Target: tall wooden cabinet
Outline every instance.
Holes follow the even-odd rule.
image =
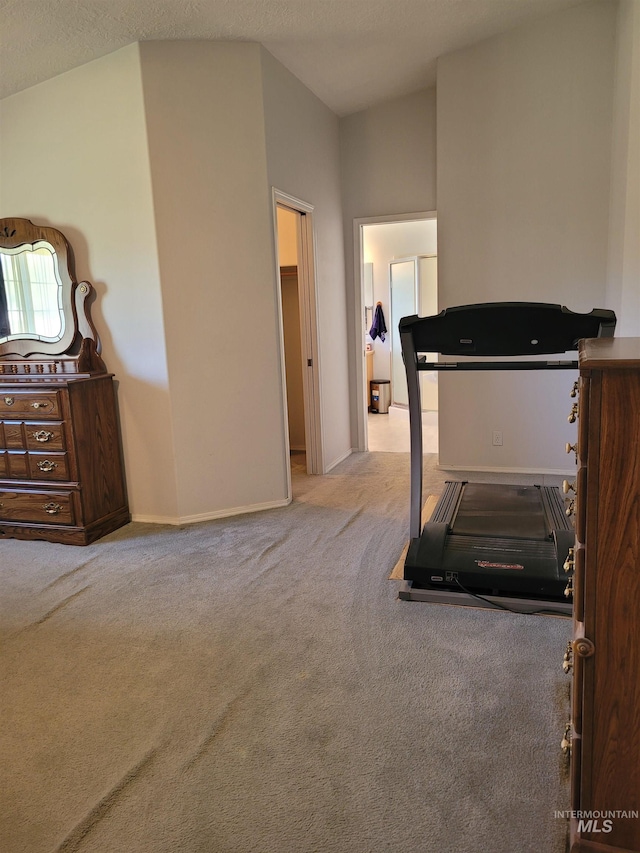
[[[573,638],[567,651],[572,671],[572,721],[567,735],[571,741],[571,853],[623,853],[640,851],[640,338],[586,339],[580,344],[576,500],[576,539],[573,576],[574,598]]]
[[[100,344],[89,310],[93,288],[89,282],[76,282],[72,249],[60,231],[17,218],[0,219],[0,538],[40,539],[66,544],[85,545],[130,521],[126,493],[114,381],[100,355]]]

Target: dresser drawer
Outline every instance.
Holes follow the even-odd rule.
[[[580,381],[579,404],[578,446],[578,455],[582,464],[586,464],[588,455],[589,423],[589,405],[590,385],[589,378],[581,377]]]
[[[44,391],[3,390],[0,394],[0,417],[5,418],[11,417],[13,418],[32,417],[37,413],[38,418],[61,418],[61,408],[58,390]]]
[[[584,618],[584,598],[585,594],[584,590],[585,576],[585,547],[576,543],[574,551],[573,602],[574,620],[577,622],[583,622]]]
[[[65,450],[65,445],[63,423],[49,423],[25,422],[23,425],[26,447],[30,450]]]
[[[28,455],[23,451],[6,451],[0,450],[0,477],[4,478],[21,479],[30,479]]]
[[[0,491],[0,521],[68,524],[73,524],[75,520],[72,492],[39,492],[14,490],[16,491]]]
[[[23,431],[23,423],[20,421],[0,421],[0,447],[4,449],[26,449]]]
[[[28,454],[31,479],[38,480],[51,480],[64,481],[69,480],[69,474],[66,453],[37,453],[31,452]]]
[[[586,535],[586,525],[587,469],[584,465],[577,470],[576,483],[576,492],[575,505],[576,509],[575,516],[575,528],[577,541],[584,544]]]
[[[70,479],[68,459],[68,455],[63,452],[42,453],[19,451],[6,451],[0,450],[0,478],[19,479],[66,481]]]
[[[571,704],[572,724],[573,730],[576,735],[582,735],[583,693],[584,688],[583,684],[584,678],[584,658],[577,653],[574,645],[572,656],[572,671]]]
[[[56,450],[60,451],[65,449],[64,429],[62,422],[33,422],[4,420],[0,422],[0,449],[7,449]]]

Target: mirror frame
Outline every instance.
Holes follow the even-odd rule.
[[[37,338],[23,337],[0,342],[0,358],[10,356],[21,356],[25,358],[34,355],[54,357],[72,353],[78,346],[82,338],[92,338],[99,353],[99,345],[97,333],[89,316],[87,300],[93,290],[89,282],[76,282],[73,252],[69,243],[60,231],[52,227],[36,225],[28,219],[18,218],[2,218],[0,222],[0,251],[4,248],[12,249],[27,245],[32,245],[42,241],[47,242],[54,249],[54,260],[62,287],[62,296],[61,303],[64,316],[64,329],[59,341],[43,341]]]

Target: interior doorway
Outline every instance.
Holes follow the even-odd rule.
[[[292,471],[314,474],[324,473],[320,406],[313,228],[313,207],[300,200],[274,189],[273,196],[280,323],[281,363],[284,403],[286,450],[289,460],[289,479]]]
[[[356,299],[357,382],[358,450],[409,450],[408,412],[406,405],[406,381],[396,326],[401,316],[417,313],[423,316],[438,312],[437,283],[437,219],[435,211],[421,213],[359,219],[354,222],[354,256]],[[438,432],[438,408],[437,377],[435,373],[421,375],[425,452],[437,452]],[[388,413],[371,415],[370,409],[370,384],[372,380],[388,382],[390,403]],[[384,340],[374,334],[374,340],[368,333],[378,304],[385,315],[387,330]]]

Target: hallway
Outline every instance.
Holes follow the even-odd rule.
[[[403,452],[410,453],[410,434],[408,409],[391,406],[387,414],[369,413],[367,417],[368,439],[368,451]],[[438,413],[434,411],[422,412],[423,434],[423,453],[438,453]]]

